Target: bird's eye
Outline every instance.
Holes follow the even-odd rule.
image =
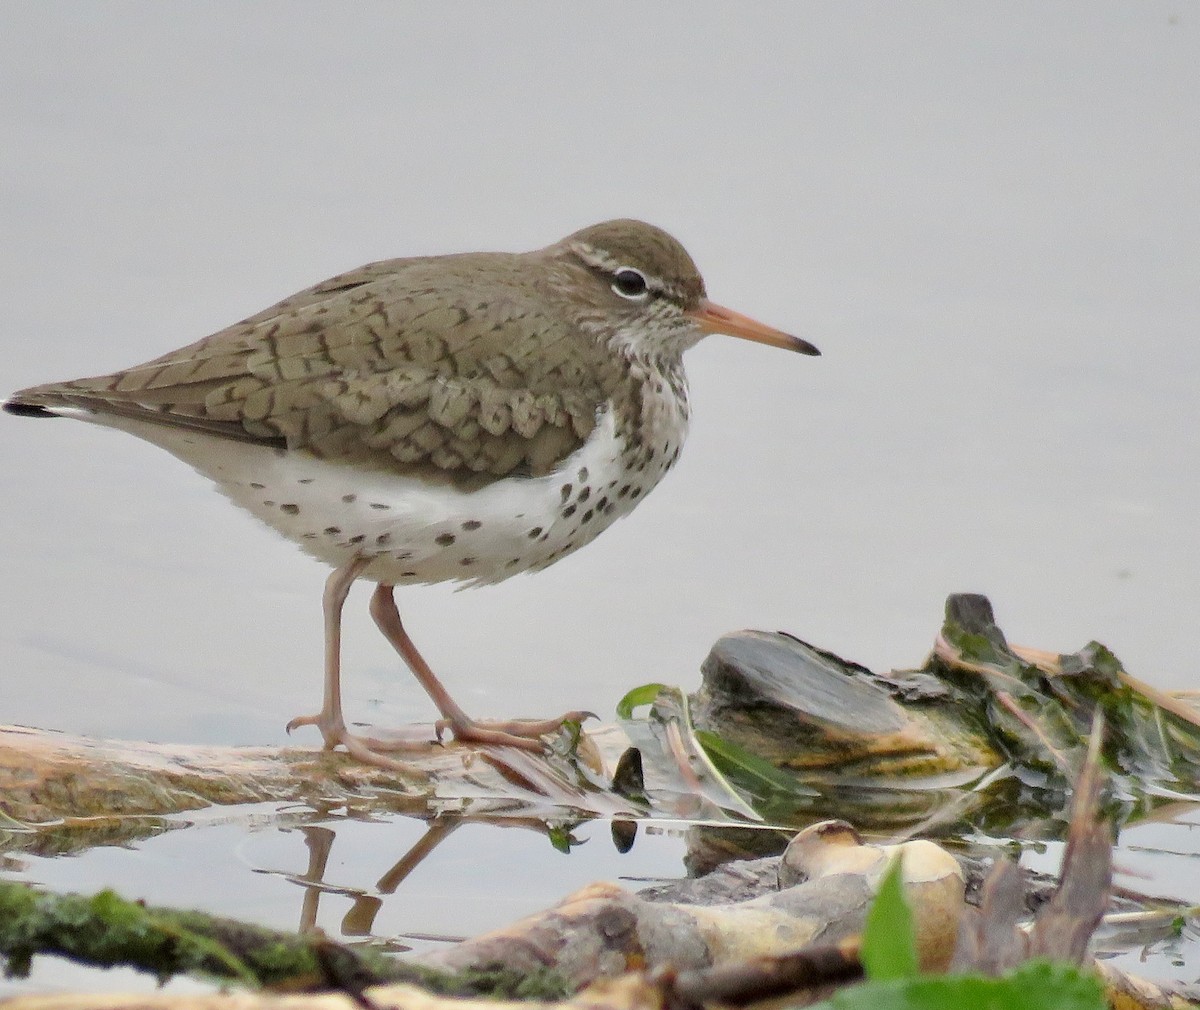
[[[649,290],[646,278],[640,271],[630,267],[622,267],[615,272],[613,276],[612,290],[621,297],[633,300],[642,300],[648,295]]]

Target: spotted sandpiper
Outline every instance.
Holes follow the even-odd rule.
[[[816,347],[709,301],[699,272],[686,250],[666,232],[637,220],[615,220],[586,228],[529,254],[477,253],[379,261],[319,283],[235,325],[146,363],[103,376],[37,386],[16,393],[3,407],[19,416],[67,416],[119,428],[164,448],[213,480],[226,496],[333,568],[324,589],[325,673],[323,708],[288,724],[318,726],[328,750],[340,745],[362,761],[396,768],[385,740],[348,732],[340,697],[340,622],[349,587],[359,577],[377,584],[369,607],[374,620],[420,681],[457,739],[538,749],[541,736],[582,712],[544,721],[477,722],[451,699],[408,637],[393,599],[394,586],[455,580],[481,585],[545,567],[584,545],[637,504],[679,458],[690,411],[681,355],[708,333],[723,333],[814,356]]]

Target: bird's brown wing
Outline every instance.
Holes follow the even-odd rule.
[[[198,430],[222,437],[303,449],[320,456],[409,471],[419,468],[458,482],[514,473],[543,474],[576,449],[592,430],[606,398],[589,341],[519,284],[523,263],[490,258],[482,275],[472,256],[375,263],[311,287],[234,326],[144,364],[106,376],[35,387],[12,398],[17,407],[72,406]]]

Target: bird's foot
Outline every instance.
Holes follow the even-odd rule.
[[[511,720],[507,721],[477,720],[466,718],[437,720],[435,731],[439,742],[448,728],[457,742],[496,746],[510,746],[539,753],[545,749],[541,737],[557,732],[566,722],[581,723],[590,718],[598,718],[595,713],[580,710],[566,713],[558,718],[543,720]]]
[[[349,755],[362,763],[408,774],[425,774],[419,767],[392,758],[385,752],[403,750],[428,750],[428,745],[406,740],[387,740],[351,733],[342,719],[330,719],[324,712],[312,715],[298,716],[287,723],[286,730],[289,734],[298,727],[308,725],[316,726],[321,731],[325,750],[332,750],[341,745]]]

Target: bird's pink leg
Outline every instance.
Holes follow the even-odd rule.
[[[438,733],[448,725],[457,741],[512,746],[534,751],[543,750],[538,737],[556,731],[567,721],[581,721],[594,715],[588,712],[574,711],[555,719],[536,721],[477,721],[469,717],[451,697],[417,649],[405,630],[395,603],[392,585],[379,584],[371,597],[370,612],[380,630],[404,660],[443,716],[438,725]]]
[[[369,563],[370,559],[358,557],[333,570],[326,582],[323,597],[325,660],[323,703],[320,712],[314,715],[300,716],[291,720],[286,727],[289,733],[299,726],[314,725],[321,731],[326,751],[342,745],[351,756],[365,763],[410,773],[420,771],[414,767],[392,759],[378,752],[379,742],[350,733],[345,724],[342,708],[340,681],[341,620],[344,604],[352,584]],[[397,745],[381,745],[395,750]]]

